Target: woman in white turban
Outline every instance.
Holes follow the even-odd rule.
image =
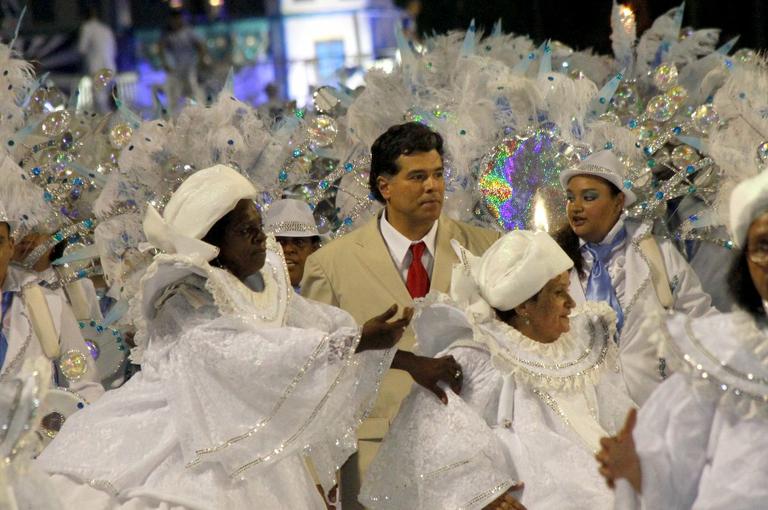
[[[461,397],[449,392],[448,406],[443,406],[422,389],[415,388],[401,410],[368,473],[360,501],[374,509],[514,508],[551,509],[612,507],[613,496],[597,474],[593,456],[603,431],[617,430],[632,404],[619,371],[615,341],[615,314],[603,303],[590,303],[576,311],[568,291],[571,260],[546,232],[514,231],[497,240],[480,259],[460,248],[460,263],[454,270],[450,296],[430,294],[420,308],[414,323],[420,350],[431,354],[442,349],[461,363],[463,384]],[[526,482],[522,492],[518,479]]]
[[[661,342],[660,349],[677,372],[657,389],[637,414],[631,413],[624,428],[617,436],[604,439],[598,458],[605,479],[617,488],[617,508],[672,509],[678,510],[751,509],[765,508],[768,500],[768,319],[766,315],[768,296],[768,171],[744,181],[734,189],[730,199],[730,226],[733,240],[743,250],[733,267],[729,281],[734,298],[742,310],[724,315],[693,320],[679,313],[668,319],[657,338]]]
[[[332,307],[309,302],[292,292],[285,263],[274,240],[264,236],[260,214],[252,200],[258,194],[251,183],[232,169],[220,165],[194,173],[174,193],[161,215],[150,207],[143,223],[149,243],[164,253],[157,255],[141,281],[139,294],[132,303],[142,370],[126,384],[68,420],[58,435],[38,460],[38,466],[49,473],[64,509],[285,509],[325,509],[324,501],[304,463],[309,457],[324,488],[332,487],[335,470],[354,449],[355,429],[375,396],[379,379],[391,362],[392,348],[411,319],[409,310],[401,320],[386,322],[396,314],[395,307],[359,328],[348,314]]]

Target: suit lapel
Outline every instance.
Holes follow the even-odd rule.
[[[368,269],[370,275],[380,284],[381,288],[389,293],[397,303],[408,303],[412,300],[402,279],[393,261],[378,227],[379,215],[365,226],[358,244],[359,249],[358,258]]]
[[[430,290],[439,291],[445,293],[449,291],[453,266],[458,260],[450,243],[455,234],[452,221],[445,217],[441,217],[439,221],[437,234],[436,238],[435,259],[433,267]]]

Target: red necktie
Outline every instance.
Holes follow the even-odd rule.
[[[413,299],[423,297],[428,293],[430,284],[429,277],[425,268],[422,263],[422,257],[426,248],[426,244],[423,241],[410,246],[410,250],[412,257],[411,263],[408,270],[406,285],[409,292]]]

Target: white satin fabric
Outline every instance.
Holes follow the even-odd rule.
[[[683,316],[675,316],[668,323],[664,352],[677,363],[678,372],[658,388],[640,411],[634,437],[642,468],[642,496],[637,496],[627,487],[617,496],[616,509],[714,510],[719,509],[756,510],[766,508],[768,496],[768,406],[763,398],[768,395],[768,333],[765,326],[758,327],[750,317],[742,312],[691,321]]]
[[[423,309],[415,324],[421,345],[434,346],[441,341],[423,339],[429,331],[439,335],[451,329],[453,345],[441,354],[451,354],[462,366],[464,381],[461,397],[448,390],[449,402],[445,407],[432,394],[419,387],[406,399],[369,471],[359,501],[373,509],[437,509],[454,508],[479,509],[495,500],[518,479],[526,483],[524,491],[515,495],[530,509],[605,509],[613,507],[613,495],[599,475],[593,455],[599,435],[616,433],[632,403],[627,395],[618,368],[612,337],[614,314],[605,306],[593,305],[573,315],[571,331],[552,344],[538,344],[498,320],[473,326],[466,320],[464,312],[442,302]]]
[[[627,228],[627,239],[612,252],[608,264],[608,270],[625,318],[619,341],[619,353],[622,370],[629,393],[638,404],[642,405],[662,380],[662,370],[655,346],[648,341],[648,332],[644,330],[644,322],[647,315],[664,310],[653,286],[651,271],[647,258],[637,244],[649,234],[648,227],[633,221],[625,221],[623,216],[605,238],[605,242],[610,242],[623,226]],[[718,313],[712,306],[710,296],[704,292],[697,276],[682,256],[669,241],[657,239],[674,301],[673,309],[695,318]],[[585,277],[581,280],[575,270],[571,272],[570,296],[579,304],[586,302],[585,294],[588,275],[594,262],[588,252],[583,251],[585,263]]]
[[[330,488],[337,468],[355,448],[355,430],[371,404],[383,372],[388,368],[394,351],[368,351],[354,355],[360,331],[349,315],[335,308],[310,302],[288,291],[281,281],[277,294],[290,301],[285,308],[253,298],[227,307],[224,302],[248,294],[214,287],[212,279],[200,276],[201,268],[167,260],[148,276],[159,278],[168,270],[187,274],[153,295],[157,314],[146,319],[147,344],[142,355],[142,371],[117,390],[108,392],[101,401],[69,419],[59,434],[38,459],[38,465],[49,473],[63,500],[63,508],[92,509],[122,508],[253,509],[324,509],[324,503],[304,464],[310,457],[322,484]],[[286,310],[283,319],[270,315],[276,310]],[[272,277],[268,264],[262,272],[265,280]],[[208,267],[201,272],[213,274],[224,271]]]

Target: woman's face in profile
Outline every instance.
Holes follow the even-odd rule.
[[[259,271],[264,265],[266,258],[266,236],[263,230],[261,214],[252,200],[244,199],[239,201],[235,209],[231,212],[233,216],[227,226],[220,249],[219,259],[223,265],[241,280]]]

